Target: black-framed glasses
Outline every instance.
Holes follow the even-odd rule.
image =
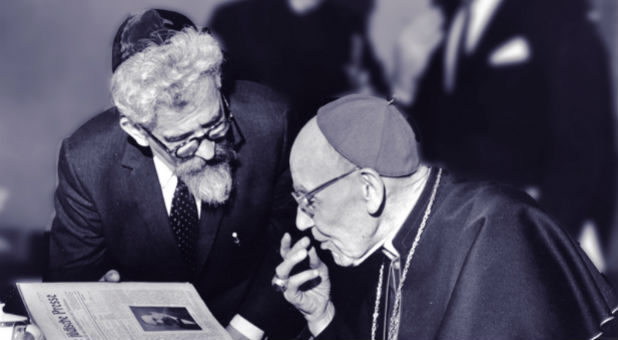
[[[222,94],[219,102],[220,106],[221,118],[211,126],[200,136],[191,138],[171,149],[151,132],[151,131],[139,123],[138,126],[145,131],[152,140],[169,155],[181,160],[185,160],[193,157],[204,139],[214,142],[218,141],[225,137],[231,126],[234,120],[234,116],[230,113],[227,101]]]
[[[303,212],[307,214],[308,216],[313,217],[315,213],[315,208],[313,204],[313,199],[316,194],[339,181],[340,180],[360,169],[359,168],[355,168],[343,174],[329,180],[317,186],[317,187],[306,193],[299,193],[295,191],[291,193],[294,198]]]

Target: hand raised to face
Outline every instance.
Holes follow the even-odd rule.
[[[290,234],[286,233],[283,237],[281,241],[280,253],[284,261],[276,267],[276,271],[275,280],[282,289],[284,297],[302,313],[307,321],[310,331],[315,335],[319,334],[330,322],[334,316],[334,307],[330,299],[330,290],[331,286],[327,267],[320,259],[317,254],[308,237],[304,237],[292,246]],[[293,275],[291,273],[293,268],[308,256],[309,258],[309,269]],[[306,284],[317,278],[319,282],[305,290]]]

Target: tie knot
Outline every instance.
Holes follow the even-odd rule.
[[[177,192],[186,191],[188,190],[188,188],[184,182],[179,178],[178,177],[177,187],[176,185],[176,190]]]

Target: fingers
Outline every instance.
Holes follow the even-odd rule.
[[[283,236],[281,240],[280,253],[281,257],[284,258],[285,258],[286,254],[289,252],[291,244],[291,238],[290,234],[286,232]]]
[[[321,319],[321,315],[325,311],[330,299],[330,283],[328,269],[318,256],[315,247],[311,246],[308,251],[306,248],[310,246],[310,239],[306,237],[299,241],[291,248],[290,248],[283,261],[276,269],[276,278],[286,279],[286,287],[283,291],[283,295],[287,301],[303,314],[308,321],[314,319]],[[290,274],[292,268],[309,256],[309,262],[311,269],[303,271],[292,276]]]
[[[293,253],[290,252],[284,261],[278,266],[277,266],[275,271],[277,277],[284,280],[288,278],[291,271],[293,267],[303,260],[307,255],[306,249],[301,249]]]
[[[312,246],[307,253],[309,257],[309,262],[311,270],[307,270],[293,276],[289,278],[288,285],[287,289],[293,293],[297,291],[300,286],[306,282],[315,278],[320,275],[321,266],[325,266],[317,254],[315,247]]]
[[[295,244],[292,248],[287,251],[283,262],[277,266],[275,271],[278,278],[283,279],[287,279],[292,268],[300,262],[306,258],[307,254],[306,248],[310,245],[310,241],[308,237],[304,237]],[[282,241],[282,253],[284,247],[285,235]]]
[[[120,280],[120,275],[118,271],[113,269],[111,269],[102,277],[101,278],[99,281],[104,282],[119,282]]]
[[[309,246],[311,242],[310,241],[309,237],[305,236],[306,237],[301,238],[290,250],[291,253],[296,252],[302,249],[306,250]]]
[[[288,282],[287,289],[285,294],[295,295],[299,293],[299,288],[305,283],[319,276],[318,270],[307,270],[302,272],[291,277]]]
[[[320,258],[319,258],[315,249],[316,248],[312,246],[309,251],[308,253],[309,257],[310,268],[315,269],[319,267],[323,264]]]

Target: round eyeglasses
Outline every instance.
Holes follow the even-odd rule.
[[[227,102],[222,95],[220,103],[221,118],[207,129],[201,136],[193,137],[183,142],[172,149],[169,148],[148,129],[142,125],[138,124],[139,127],[146,132],[151,139],[168,154],[173,157],[177,158],[181,160],[185,160],[193,157],[199,148],[201,142],[205,139],[214,142],[216,142],[225,137],[230,128],[233,117],[229,112]]]
[[[312,190],[306,193],[300,193],[296,191],[292,191],[292,195],[295,200],[302,211],[310,217],[313,218],[315,214],[315,207],[313,204],[313,200],[316,194],[330,186],[336,183],[336,182],[360,169],[356,168],[329,180],[319,185]]]

